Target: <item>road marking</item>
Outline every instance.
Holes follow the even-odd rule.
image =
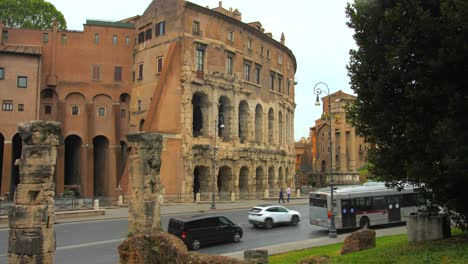
[[[72,245],[59,247],[55,250],[63,250],[79,248],[93,246],[105,244],[117,242],[121,242],[125,240],[124,238],[120,238],[122,239],[118,239],[101,241],[86,243],[76,245]]]

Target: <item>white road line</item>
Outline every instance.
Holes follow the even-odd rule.
[[[121,242],[126,239],[122,238],[121,239],[107,240],[103,241],[99,241],[87,243],[82,244],[65,246],[61,247],[59,247],[55,250],[63,250],[79,248],[93,246],[99,245],[112,243],[117,242]],[[0,256],[1,258],[1,254]]]

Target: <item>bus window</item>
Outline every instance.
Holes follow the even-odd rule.
[[[415,193],[412,193],[408,194],[404,194],[402,195],[401,204],[402,207],[409,207],[416,206],[418,205],[417,194]]]
[[[353,204],[355,205],[356,211],[365,211],[370,210],[371,206],[370,205],[370,198],[368,197],[360,197],[362,198],[357,198],[353,200]]]
[[[372,197],[371,208],[373,210],[378,210],[387,209],[386,203],[384,197],[380,196],[376,197]]]
[[[319,207],[327,208],[327,200],[324,199],[310,198],[310,206]]]

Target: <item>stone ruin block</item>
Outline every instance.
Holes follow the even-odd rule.
[[[340,252],[342,255],[350,253],[364,250],[376,247],[376,232],[373,230],[365,228],[354,232],[349,235],[345,238],[343,246]]]
[[[55,216],[54,207],[46,205],[16,205],[10,208],[9,215],[10,220],[9,224],[10,228],[17,229],[32,229],[38,227],[48,227],[52,226],[55,222]]]
[[[29,256],[41,254],[54,252],[56,247],[55,240],[55,230],[52,228],[36,228],[34,229],[23,229],[19,230],[11,229],[9,231],[9,247],[8,252],[13,253],[19,255],[29,255]]]
[[[55,194],[54,189],[54,184],[46,183],[41,184],[20,184],[17,188],[15,194],[15,201],[16,205],[35,205],[44,204],[48,205],[54,203],[54,198]]]
[[[53,257],[51,254],[47,253],[48,254],[40,254],[31,256],[29,255],[22,255],[8,254],[9,263],[34,263],[49,264],[53,264],[54,262]]]
[[[21,137],[23,141],[24,145],[46,145],[57,146],[62,144],[63,140],[61,130],[61,126],[60,122],[48,121],[31,121],[29,122],[23,122],[19,124],[18,130]]]

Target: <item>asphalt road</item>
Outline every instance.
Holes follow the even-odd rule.
[[[63,263],[71,264],[92,263],[99,264],[118,263],[118,258],[117,247],[125,238],[127,233],[128,221],[125,219],[113,220],[59,224],[55,226],[57,242],[57,249],[55,253],[55,263],[59,264]],[[327,235],[327,230],[319,227],[311,226],[308,221],[308,205],[298,205],[289,207],[302,213],[303,219],[297,226],[279,226],[269,230],[257,228],[253,228],[247,221],[247,213],[249,209],[245,209],[210,213],[204,213],[204,215],[224,215],[242,227],[244,231],[244,235],[241,243],[228,243],[201,248],[199,252],[211,254],[221,254],[235,252],[260,247],[315,238],[322,237]],[[7,263],[8,230],[0,230],[0,263]],[[162,216],[162,223],[165,230],[170,216]],[[201,214],[184,214],[175,216],[179,217],[189,217]]]

